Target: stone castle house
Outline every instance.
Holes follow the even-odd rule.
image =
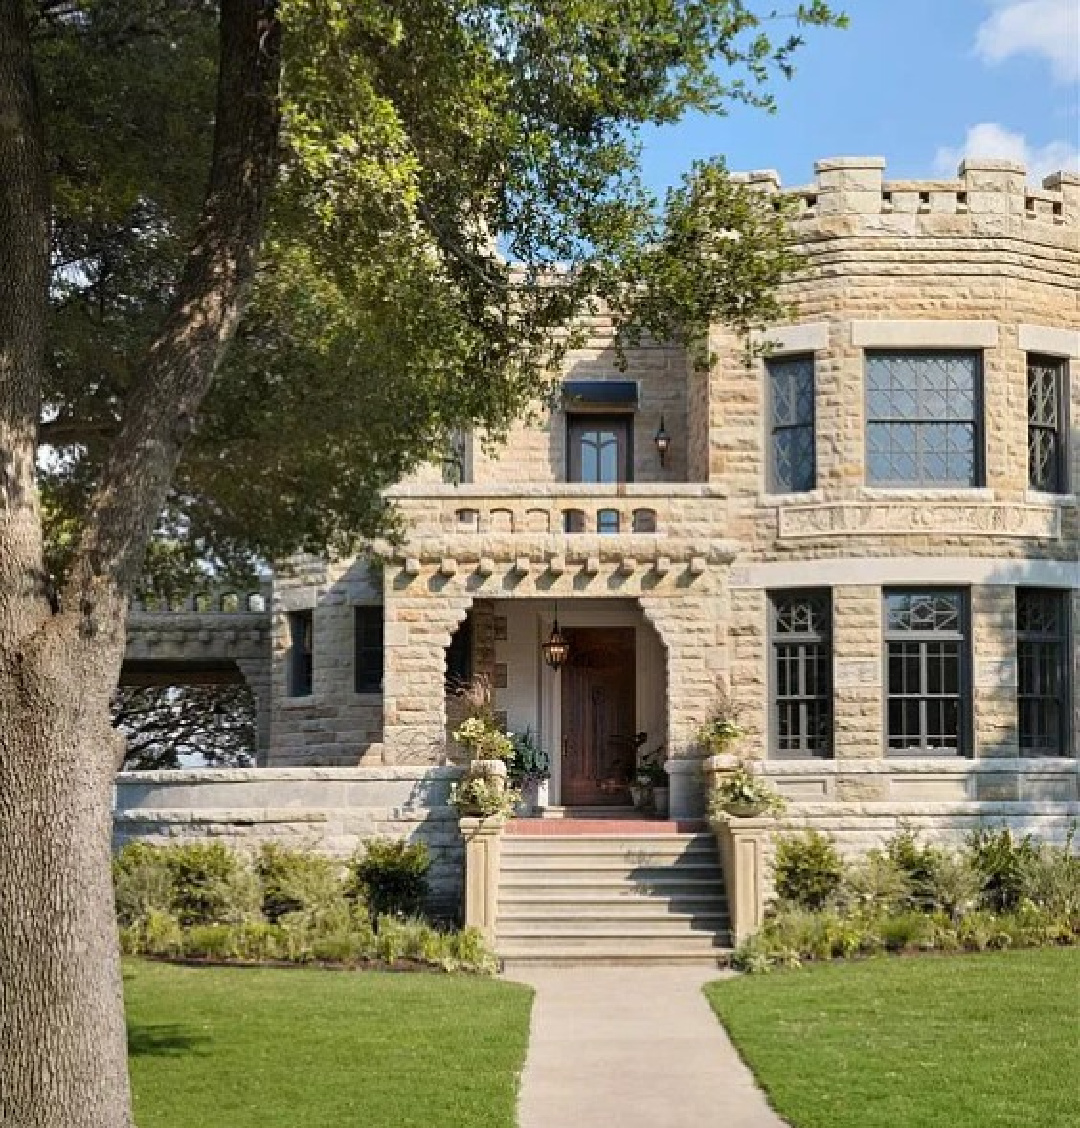
[[[458,707],[451,679],[486,673],[509,729],[532,731],[552,757],[551,778],[538,801],[552,813],[624,804],[637,745],[669,757],[672,816],[686,819],[703,811],[705,782],[694,734],[726,686],[748,733],[740,747],[790,800],[788,823],[823,826],[855,849],[907,823],[948,835],[991,818],[1060,839],[1080,811],[1076,760],[1080,737],[1080,177],[1060,172],[1033,188],[1020,165],[966,160],[956,180],[890,181],[879,158],[821,160],[793,223],[810,268],[785,288],[791,321],[767,329],[765,357],[719,325],[709,333],[707,368],[678,348],[644,344],[617,367],[610,323],[598,316],[565,367],[562,400],[538,423],[520,424],[497,452],[464,440],[454,467],[433,466],[392,490],[408,531],[379,561],[300,559],[277,568],[263,646],[271,648],[257,674],[265,745],[256,776],[210,784],[200,801],[217,812],[174,816],[228,833],[307,832],[297,806],[334,807],[318,831],[341,850],[369,831],[424,833],[442,850],[448,889],[460,870],[460,838],[444,815],[449,737]],[[161,830],[160,813],[195,803],[187,783],[145,780],[121,788],[120,816],[131,833]],[[566,664],[553,671],[541,653],[556,624],[570,647]],[[356,788],[363,779],[372,813],[361,819],[332,788]],[[749,174],[763,192],[780,190],[775,173]]]
[[[1076,799],[1072,757],[1080,737],[1080,661],[1072,633],[1080,623],[1080,441],[1068,421],[1080,419],[1079,181],[1063,173],[1032,189],[1021,167],[998,161],[967,161],[953,181],[888,181],[881,159],[819,161],[814,184],[798,190],[797,232],[811,268],[786,288],[794,318],[767,331],[768,358],[748,358],[746,343],[718,326],[710,333],[711,366],[702,371],[682,349],[644,344],[618,369],[608,321],[593,319],[587,344],[569,357],[561,403],[538,424],[522,424],[495,454],[468,441],[451,477],[436,466],[391,491],[407,520],[408,538],[374,571],[362,560],[294,562],[276,572],[272,713],[268,765],[439,764],[447,754],[447,674],[487,673],[510,728],[536,732],[554,763],[545,803],[578,806],[617,801],[636,733],[672,758],[675,812],[694,810],[700,790],[693,734],[727,684],[749,734],[741,751],[763,760],[793,798]],[[556,618],[572,652],[562,671],[548,669],[540,652]],[[749,176],[764,192],[779,190],[774,173]]]

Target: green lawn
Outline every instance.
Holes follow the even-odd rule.
[[[1076,1128],[1080,1109],[1080,949],[1058,949],[945,957],[891,958],[813,966],[800,970],[714,983],[705,988],[708,998],[779,1113],[800,1128]]]
[[[191,968],[127,960],[124,973],[136,1118],[139,1128],[300,1128],[513,1128],[517,1081],[527,1047],[531,991],[523,986],[466,976],[289,969]]]

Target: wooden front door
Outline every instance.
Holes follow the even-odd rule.
[[[562,673],[562,801],[564,805],[623,805],[630,802],[629,786],[636,768],[635,720],[636,652],[634,628],[577,628],[564,631],[570,645],[570,658]]]

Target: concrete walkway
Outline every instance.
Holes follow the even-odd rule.
[[[522,1083],[519,1111],[519,1128],[783,1128],[784,1123],[771,1110],[702,995],[701,986],[721,975],[715,968],[521,968],[507,976],[537,989],[532,1017],[530,1046]]]

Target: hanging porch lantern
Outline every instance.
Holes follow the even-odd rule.
[[[542,644],[541,648],[544,660],[551,669],[557,672],[568,660],[570,653],[570,644],[559,628],[557,616],[553,623],[552,630],[547,640]]]

